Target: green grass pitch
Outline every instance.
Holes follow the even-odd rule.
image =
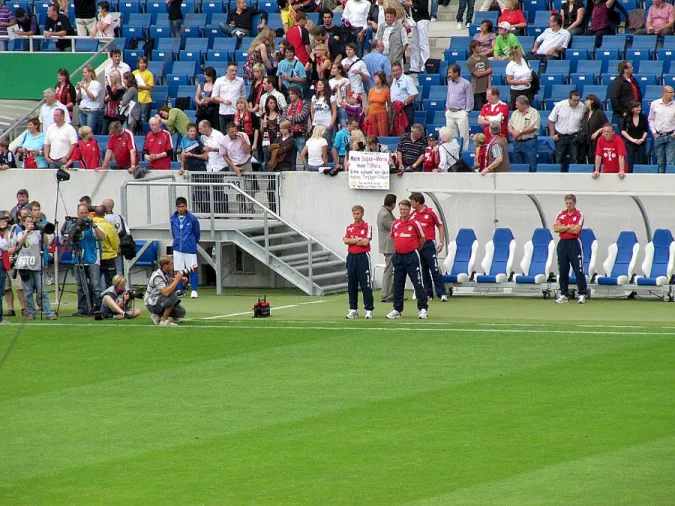
[[[591,300],[585,305],[556,305],[542,298],[452,297],[449,303],[431,302],[429,321],[417,321],[413,300],[407,302],[403,320],[390,322],[383,317],[392,305],[377,304],[374,321],[346,321],[346,295],[312,299],[293,291],[267,291],[274,310],[271,319],[253,320],[249,311],[259,292],[239,290],[220,298],[205,290],[199,300],[184,300],[190,320],[179,328],[154,327],[146,315],[137,321],[99,322],[64,317],[52,322],[0,326],[0,357],[14,344],[0,372],[0,505],[174,504],[367,505],[542,504],[675,504],[675,305],[654,300]],[[61,313],[75,312],[70,298]]]

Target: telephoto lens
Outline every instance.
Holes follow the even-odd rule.
[[[189,268],[179,271],[179,274],[183,277],[189,277],[189,275],[197,270],[197,268],[198,267],[194,266],[190,268]]]

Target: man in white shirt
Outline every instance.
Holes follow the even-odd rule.
[[[131,72],[130,66],[122,61],[122,52],[116,48],[110,51],[109,55],[111,62],[105,69],[105,78],[106,84],[110,84],[110,75],[113,71],[117,70],[122,78],[126,72]]]
[[[227,168],[227,164],[223,156],[219,153],[220,149],[220,145],[224,137],[221,132],[213,128],[208,120],[203,120],[199,122],[198,129],[200,134],[200,140],[203,146],[203,151],[208,155],[206,169],[208,174],[196,172],[191,175],[194,182],[202,182],[206,183],[223,182],[219,179],[214,179],[213,173],[217,173],[223,171]],[[227,213],[227,198],[222,187],[213,187],[214,208],[212,212],[221,213]],[[203,212],[210,213],[211,211],[209,203],[211,193],[209,187],[194,187],[195,195],[201,195],[201,199],[204,203],[202,207]]]
[[[43,97],[46,103],[41,107],[39,117],[43,132],[45,132],[54,122],[54,112],[58,109],[64,111],[66,123],[70,123],[71,121],[66,105],[60,103],[56,98],[56,93],[53,88],[49,88],[43,91]]]
[[[370,2],[366,0],[348,0],[344,8],[342,16],[343,23],[350,27],[351,35],[349,39],[356,42],[356,53],[360,59],[363,55],[363,47],[365,39],[365,31],[367,27],[367,19],[371,6]]]
[[[279,111],[283,110],[287,107],[287,103],[285,98],[282,93],[278,91],[275,87],[274,82],[274,77],[267,76],[263,80],[263,93],[260,99],[259,108],[259,115],[262,116],[265,114],[265,105],[269,96],[275,97],[277,101]]]
[[[350,82],[350,90],[347,91],[360,94],[364,96],[364,85],[363,81],[369,81],[370,79],[366,63],[357,56],[357,45],[351,42],[346,45],[346,50],[347,58],[343,59],[341,63],[347,72],[347,76]]]
[[[46,130],[44,145],[44,156],[49,165],[49,168],[61,168],[70,158],[78,140],[74,127],[65,121],[66,114],[62,109],[57,109],[54,113],[53,124]]]
[[[657,161],[660,173],[665,173],[666,165],[675,164],[675,102],[674,98],[675,90],[670,86],[664,86],[662,92],[662,98],[651,102],[648,120],[649,126],[654,138],[654,149],[657,155]]]
[[[555,160],[557,164],[561,164],[561,172],[568,172],[569,163],[577,163],[578,155],[578,149],[577,136],[581,129],[581,123],[586,110],[585,106],[580,101],[580,93],[575,90],[571,90],[569,95],[569,99],[559,102],[555,105],[548,118],[549,134],[555,142]],[[569,161],[567,157],[569,154]]]
[[[414,102],[419,95],[418,90],[412,78],[404,74],[402,67],[400,62],[395,62],[392,66],[393,79],[390,88],[390,94],[392,105],[396,102],[400,102],[404,104],[404,112],[409,126],[413,125],[414,121]]]
[[[532,54],[529,59],[534,59],[544,62],[543,72],[548,61],[554,59],[558,59],[565,51],[570,43],[571,37],[570,33],[566,30],[562,28],[563,20],[561,15],[556,13],[551,15],[548,22],[548,27],[536,40],[532,50]]]
[[[237,76],[237,64],[232,62],[228,64],[226,75],[217,79],[214,84],[212,95],[212,100],[219,104],[219,125],[221,131],[225,131],[226,125],[234,120],[234,116],[236,111],[236,100],[241,97],[246,98],[245,84],[243,78]]]

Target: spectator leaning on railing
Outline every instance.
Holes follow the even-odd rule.
[[[47,38],[55,37],[74,36],[75,32],[67,16],[59,11],[59,8],[57,4],[52,4],[48,7],[47,18],[44,29],[44,36]],[[72,43],[70,39],[61,39],[56,41],[56,47],[61,51],[63,51],[70,48]]]

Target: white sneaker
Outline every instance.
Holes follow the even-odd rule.
[[[437,18],[432,17],[430,20],[431,24],[432,23],[437,21]]]
[[[562,303],[568,303],[569,301],[568,297],[564,295],[560,295],[555,301],[555,303],[559,304]]]
[[[468,29],[471,27],[471,23],[469,22],[468,21],[465,25],[465,28]]]
[[[369,320],[373,318],[373,311],[371,311],[367,310],[365,313],[365,319]]]
[[[193,290],[192,290],[191,294],[191,298],[194,299],[198,298],[198,296],[199,296],[197,291]]]
[[[464,28],[464,24],[460,21],[461,22],[457,22],[457,30],[463,30]]]
[[[584,295],[579,295],[578,298],[578,304],[584,304],[585,302],[586,296]]]
[[[440,297],[440,301],[443,302],[447,302],[448,300],[447,295],[443,295]]]
[[[428,317],[428,311],[425,309],[421,309],[418,314],[418,319],[427,319]]]
[[[173,320],[173,322],[178,325],[179,324],[183,323],[184,319],[183,318],[175,317],[171,319]]]
[[[401,313],[396,310],[393,310],[385,316],[388,319],[400,319],[401,317]]]
[[[168,320],[161,320],[159,324],[161,326],[177,326],[177,324],[167,319]]]
[[[346,316],[347,319],[354,319],[358,318],[358,314],[357,310],[350,309]]]
[[[161,318],[159,315],[155,314],[152,314],[150,315],[152,320],[155,325],[159,325],[160,323]]]

